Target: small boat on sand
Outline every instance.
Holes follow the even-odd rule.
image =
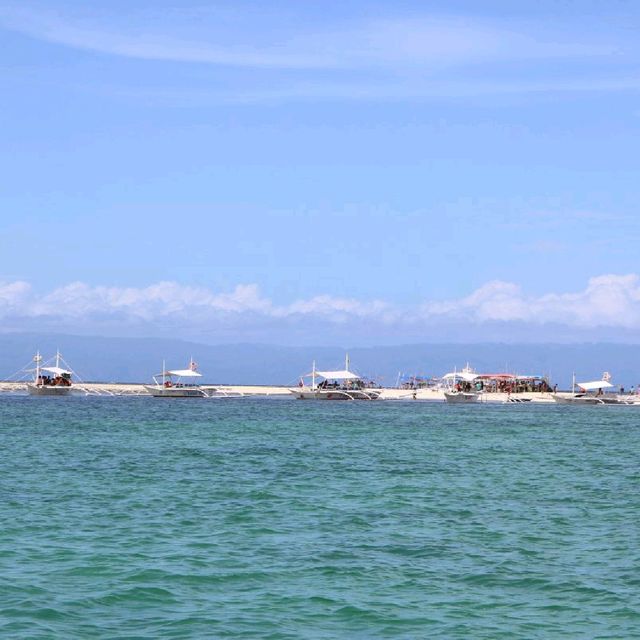
[[[154,397],[163,398],[199,398],[208,397],[208,394],[195,381],[202,376],[197,370],[197,364],[191,359],[187,369],[166,370],[163,361],[163,368],[162,373],[153,375],[154,385],[144,385],[145,390]]]

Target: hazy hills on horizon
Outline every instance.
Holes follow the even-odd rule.
[[[262,344],[232,344],[210,345],[173,339],[96,337],[56,334],[0,333],[0,379],[7,379],[30,362],[36,348],[46,357],[52,356],[58,347],[65,358],[83,380],[109,382],[146,382],[161,369],[163,358],[169,368],[183,368],[192,356],[198,364],[205,382],[215,384],[296,384],[300,375],[310,371],[312,360],[316,361],[318,368],[342,368],[346,350],[350,356],[353,369],[386,385],[395,385],[399,374],[438,376],[468,363],[480,372],[511,372],[536,375],[548,375],[563,388],[569,386],[574,370],[579,380],[599,379],[605,370],[611,372],[615,383],[627,386],[640,384],[640,345],[603,343],[563,344],[544,343],[536,344],[477,343],[473,344],[410,344],[391,346],[358,347],[322,346],[285,346]]]

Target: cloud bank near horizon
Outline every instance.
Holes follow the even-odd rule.
[[[384,300],[363,300],[325,295],[278,304],[263,294],[256,284],[239,284],[232,291],[218,292],[205,287],[184,285],[174,282],[158,282],[145,287],[92,286],[81,282],[73,282],[41,294],[27,281],[0,282],[0,317],[4,330],[32,329],[73,331],[79,329],[86,331],[93,327],[113,335],[135,326],[154,335],[180,330],[187,336],[201,336],[221,328],[240,341],[246,335],[268,337],[282,334],[282,328],[295,329],[297,336],[308,331],[320,336],[323,328],[356,333],[363,328],[369,336],[378,334],[399,339],[433,327],[465,326],[471,330],[481,330],[483,326],[502,326],[508,339],[510,326],[559,326],[578,331],[605,329],[623,331],[627,334],[640,331],[640,274],[608,274],[590,278],[582,290],[562,293],[528,294],[514,282],[490,281],[463,298],[425,302],[410,306],[400,306]]]

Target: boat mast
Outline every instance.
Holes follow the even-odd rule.
[[[315,390],[316,386],[315,382],[316,374],[316,366],[315,359],[312,364],[312,390]]]
[[[41,357],[38,349],[35,357],[34,358],[36,364],[35,379],[36,384],[37,384],[40,377],[40,367]]]
[[[162,385],[163,389],[165,385],[165,376],[166,366],[166,362],[163,358],[162,365]]]
[[[349,355],[350,354],[346,353],[345,364],[345,370],[348,371],[349,371],[350,363]]]

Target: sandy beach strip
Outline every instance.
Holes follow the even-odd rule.
[[[149,396],[143,383],[87,382],[78,382],[73,384],[73,390],[77,393],[83,393],[87,395],[124,396],[140,395]],[[202,389],[208,393],[215,393],[219,395],[265,396],[272,396],[293,397],[289,391],[289,387],[266,385],[202,385]],[[10,382],[0,382],[0,392],[26,392],[26,381]]]

